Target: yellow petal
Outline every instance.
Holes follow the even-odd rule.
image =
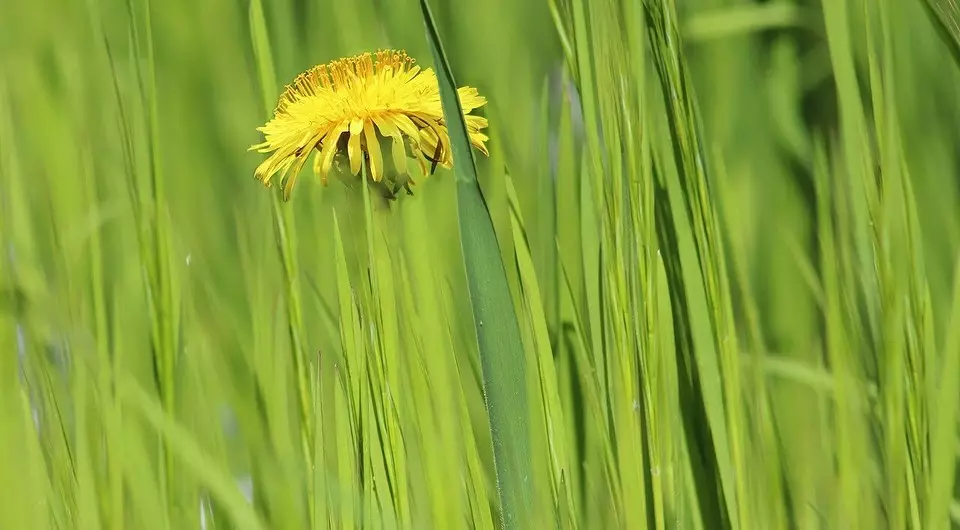
[[[270,181],[274,174],[287,168],[292,161],[295,153],[301,146],[307,142],[308,136],[304,135],[303,137],[294,137],[292,140],[283,142],[281,148],[274,147],[275,151],[263,162],[259,165],[255,171],[255,177],[262,182],[265,186],[270,187]]]
[[[471,133],[470,137],[472,145],[474,146],[485,155],[489,157],[489,153],[484,143],[484,142],[488,140],[487,136],[483,134],[478,132],[479,133]]]
[[[395,137],[400,135],[400,131],[396,124],[379,115],[373,115],[372,118],[377,128],[383,136]]]
[[[322,174],[322,152],[318,150],[314,158],[313,171],[318,176],[320,180],[322,185],[326,186],[328,184],[326,174]]]
[[[411,149],[418,161],[421,171],[423,175],[428,175],[428,161],[427,161],[418,145],[415,144],[411,146]]]
[[[395,123],[387,118],[377,115],[373,115],[373,121],[382,134],[392,138],[391,146],[393,163],[396,170],[401,174],[407,174],[406,160],[406,156],[402,133]]]
[[[435,126],[431,124],[429,128],[421,129],[421,138],[424,142],[425,154],[431,157],[437,164],[445,167],[449,167],[452,161],[452,153],[447,134],[446,128],[442,126]]]
[[[438,126],[435,130],[440,142],[442,151],[441,157],[441,164],[449,166],[452,161],[452,148],[449,142],[448,130],[443,126]]]
[[[412,79],[420,72],[420,67],[415,65],[404,72],[402,75],[398,76],[398,79],[403,83],[409,82]]]
[[[483,117],[470,115],[466,117],[465,121],[468,128],[471,132],[474,132],[487,127],[488,123],[487,119]]]
[[[403,114],[392,114],[389,118],[402,132],[408,136],[415,142],[419,142],[418,131],[419,129],[407,115]]]
[[[348,127],[344,121],[334,125],[334,126],[324,139],[321,151],[322,153],[322,160],[319,175],[324,180],[332,165],[333,158],[336,151],[340,136],[347,131]]]
[[[382,158],[379,141],[376,134],[373,123],[367,120],[364,124],[364,132],[366,137],[367,149],[369,155],[370,173],[375,182],[380,182],[383,175]]]
[[[270,187],[271,185],[270,181],[276,165],[275,155],[269,157],[260,164],[258,166],[255,170],[255,178],[263,183],[265,186]]]
[[[364,120],[356,118],[351,122],[349,131],[350,135],[348,142],[348,150],[351,172],[354,175],[358,175],[361,167],[362,155],[360,143],[361,135],[364,125]]]
[[[425,155],[437,160],[436,154],[438,143],[438,138],[431,128],[425,128],[420,131],[420,146]]]
[[[472,87],[462,87],[458,89],[458,94],[461,106],[464,113],[467,113],[474,109],[484,106],[487,102],[485,98],[479,95],[477,89]]]
[[[364,119],[360,118],[355,118],[350,121],[349,131],[353,134],[360,134],[363,129]]]
[[[299,174],[309,155],[308,153],[303,153],[298,159],[289,173],[289,177],[284,184],[283,189],[283,200],[288,201],[291,195]]]
[[[290,175],[284,184],[283,189],[283,197],[284,201],[289,200],[292,190],[295,185],[300,172],[308,159],[310,154],[323,137],[323,132],[314,134],[299,150],[293,159],[287,159],[293,165],[292,169],[284,169],[284,175]]]
[[[407,163],[407,159],[403,142],[403,138],[399,134],[392,137],[392,155],[394,167],[398,173],[404,175],[408,174]]]

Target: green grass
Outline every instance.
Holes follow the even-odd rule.
[[[675,529],[960,528],[956,475],[960,387],[960,127],[960,4],[952,0],[869,1],[865,0],[677,0],[301,1],[6,0],[0,20],[0,479],[0,529],[575,528]],[[438,73],[446,116],[457,116],[453,86],[474,85],[488,100],[490,157],[470,153],[460,119],[449,120],[456,166],[438,171],[388,207],[368,187],[318,183],[304,171],[288,203],[252,178],[262,155],[250,151],[284,84],[314,64],[385,47],[401,48]]]

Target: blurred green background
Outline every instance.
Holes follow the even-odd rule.
[[[960,506],[954,498],[960,316],[954,285],[960,234],[957,155],[960,151],[960,71],[922,1],[554,0],[432,0],[431,5],[454,77],[487,97],[491,156],[474,155],[523,335],[529,412],[532,522],[523,528],[960,528]],[[231,0],[0,0],[0,479],[0,528],[489,528],[496,524],[499,508],[477,342],[461,248],[454,173],[441,169],[383,214],[375,231],[366,223],[361,196],[335,179],[325,188],[305,170],[290,202],[281,203],[252,176],[263,155],[251,152],[284,84],[313,65],[381,48],[403,48],[425,68],[433,63],[419,3],[411,0]],[[678,28],[679,42],[655,31],[663,21]]]

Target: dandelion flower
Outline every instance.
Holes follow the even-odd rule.
[[[313,170],[325,186],[332,169],[342,177],[359,175],[363,158],[367,161],[372,180],[394,194],[402,187],[407,189],[413,179],[408,170],[408,159],[417,159],[422,174],[434,171],[437,165],[450,168],[453,162],[448,130],[444,119],[436,74],[429,68],[421,70],[403,51],[384,50],[377,52],[375,58],[368,53],[316,66],[298,76],[281,95],[272,120],[257,129],[264,134],[266,140],[249,148],[262,153],[272,153],[255,171],[256,178],[269,187],[274,176],[279,173],[284,200],[288,200],[297,178],[309,155],[315,150]],[[461,87],[458,92],[471,144],[485,154],[488,137],[480,131],[487,127],[487,119],[468,114],[487,103],[474,87]]]

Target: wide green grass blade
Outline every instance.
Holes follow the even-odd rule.
[[[427,0],[420,1],[427,38],[434,57],[445,120],[449,131],[458,182],[457,195],[463,257],[466,269],[481,360],[485,396],[492,435],[503,526],[507,528],[525,528],[529,517],[527,510],[532,494],[531,458],[526,381],[526,360],[517,317],[492,221],[478,182],[473,156],[452,72],[447,61],[436,25]]]

